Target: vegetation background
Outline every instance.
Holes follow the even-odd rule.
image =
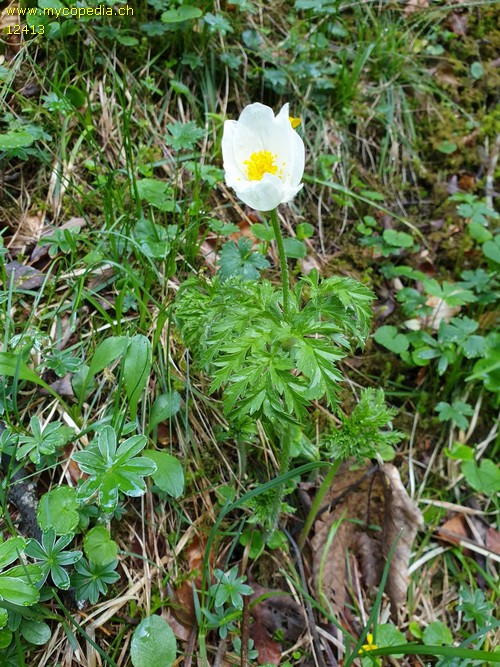
[[[0,665],[104,665],[166,667],[175,664],[390,665],[478,665],[498,663],[498,567],[500,334],[498,330],[500,91],[500,7],[494,2],[311,0],[136,0],[126,16],[54,16],[65,7],[122,8],[120,0],[3,2],[0,12],[0,447],[2,455],[0,574]],[[175,301],[189,285],[210,291],[213,286],[280,284],[275,239],[265,216],[245,208],[224,184],[220,145],[223,122],[257,100],[277,110],[287,101],[306,145],[305,188],[292,204],[278,209],[294,284],[340,276],[342,307],[351,312],[358,296],[373,293],[371,333],[346,333],[343,358],[337,362],[336,398],[313,400],[293,438],[291,471],[279,476],[279,445],[258,419],[233,419],[223,381],[210,388],[215,353],[200,364],[205,331],[200,323],[205,301]],[[284,483],[286,492],[277,530],[268,521]],[[242,312],[241,292],[229,293],[225,314]],[[386,532],[393,523],[404,535],[400,554]],[[409,577],[394,598],[395,574],[408,568]],[[366,304],[355,312],[360,321],[369,317]],[[380,549],[378,564],[368,557]]]

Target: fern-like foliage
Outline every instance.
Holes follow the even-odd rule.
[[[374,457],[377,452],[385,460],[391,460],[394,455],[393,447],[403,438],[403,434],[397,431],[392,430],[392,420],[397,411],[387,406],[383,389],[368,388],[363,390],[359,402],[353,410],[350,416],[342,416],[342,427],[331,432],[323,446],[336,458],[348,459],[353,458],[360,460]]]
[[[371,291],[351,278],[335,277],[320,281],[317,274],[300,280],[291,298],[291,313],[288,320],[284,320],[281,308],[282,293],[267,280],[259,282],[245,281],[235,278],[221,282],[217,277],[211,282],[192,279],[182,285],[177,295],[175,305],[175,319],[186,344],[193,352],[197,361],[212,376],[211,393],[223,388],[224,411],[231,419],[266,418],[273,424],[303,423],[311,401],[325,397],[330,406],[335,405],[338,385],[342,378],[335,364],[351,350],[351,341],[362,345],[368,334],[371,314],[370,303],[373,298]]]

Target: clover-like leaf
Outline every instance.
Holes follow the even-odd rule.
[[[99,433],[97,437],[85,450],[75,453],[72,458],[77,462],[81,470],[90,476],[78,489],[78,498],[83,502],[89,501],[93,496],[97,496],[98,502],[106,512],[111,512],[115,509],[118,502],[119,492],[132,497],[140,496],[146,492],[146,486],[143,478],[156,471],[156,465],[151,459],[137,456],[144,448],[146,444],[146,437],[141,435],[132,436],[126,440],[117,448],[117,440],[115,430],[111,427],[106,425]]]

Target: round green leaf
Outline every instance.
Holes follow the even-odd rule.
[[[45,622],[33,621],[34,620],[23,619],[20,629],[22,636],[29,642],[36,645],[42,645],[47,643],[51,637],[51,629]]]
[[[152,475],[155,484],[163,491],[172,497],[177,498],[183,493],[184,487],[184,474],[180,461],[173,456],[165,452],[151,450],[144,452],[144,456],[149,458],[157,465],[157,470]]]
[[[0,629],[2,629],[7,625],[8,619],[8,613],[6,609],[2,608],[0,608]]]
[[[196,19],[201,17],[203,13],[200,8],[186,5],[174,10],[169,10],[162,13],[161,20],[162,22],[171,24],[183,22],[187,20],[191,20]]]
[[[252,225],[251,230],[252,233],[257,239],[269,242],[274,240],[274,232],[271,228],[267,227],[261,223],[256,223]]]
[[[435,621],[430,623],[425,629],[422,637],[425,644],[436,646],[437,645],[451,645],[453,642],[452,634],[445,624],[439,621]]]
[[[483,76],[484,72],[484,68],[482,64],[477,61],[471,64],[470,70],[471,76],[476,80],[480,79]]]
[[[457,149],[458,147],[456,143],[448,141],[443,142],[437,146],[437,150],[441,152],[441,153],[448,154],[454,153]]]
[[[498,264],[500,264],[500,233],[494,239],[485,242],[482,247],[483,254],[489,259]]]
[[[85,554],[89,560],[98,565],[107,565],[116,559],[118,551],[117,544],[111,538],[107,529],[103,526],[98,525],[91,529],[85,536],[83,546]]]
[[[297,225],[296,229],[297,239],[301,240],[312,237],[314,233],[314,227],[309,223],[301,223]]]
[[[8,628],[4,628],[0,630],[0,650],[3,649],[7,648],[10,644],[12,640],[13,635],[12,631]]]
[[[376,643],[379,647],[395,646],[405,644],[406,640],[405,635],[400,631],[391,623],[388,623],[377,626]]]
[[[405,232],[397,231],[392,229],[388,229],[383,232],[383,238],[389,245],[400,248],[409,248],[413,246],[413,239],[411,235]]]
[[[396,354],[400,354],[409,348],[409,342],[407,337],[403,334],[398,332],[396,326],[386,325],[381,327],[375,332],[374,337],[375,341]]]
[[[283,242],[284,244],[285,250],[288,257],[297,259],[306,257],[307,252],[307,248],[303,242],[296,238],[285,238]]]
[[[462,471],[468,483],[476,492],[492,495],[500,492],[500,469],[496,463],[490,459],[482,459],[479,467],[474,460],[467,460],[462,465]]]
[[[176,658],[177,648],[175,635],[166,620],[158,615],[152,615],[144,619],[135,630],[132,638],[130,654],[133,667],[170,667],[174,662]]]
[[[62,486],[50,491],[43,495],[38,506],[37,515],[38,523],[43,530],[53,527],[58,535],[63,535],[75,532],[77,526],[79,522],[79,515],[77,511],[78,506],[76,490],[68,486]]]

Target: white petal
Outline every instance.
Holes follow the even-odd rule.
[[[297,186],[301,181],[304,172],[305,162],[305,148],[303,140],[295,130],[292,130],[291,145],[290,172],[290,182],[293,186]]]
[[[223,159],[223,165],[226,172],[226,181],[228,173],[232,174],[237,173],[238,178],[246,179],[247,178],[243,163],[255,148],[256,138],[253,132],[246,128],[241,126],[237,121],[226,121],[224,124],[224,130],[221,144]],[[228,181],[228,185],[232,187],[232,183]]]
[[[245,204],[254,209],[260,211],[268,211],[273,209],[283,202],[284,192],[284,184],[280,179],[273,175],[266,173],[260,181],[248,181],[239,183],[233,186],[237,195]]]
[[[275,118],[273,110],[269,107],[260,103],[255,103],[246,106],[241,113],[238,122],[252,130],[257,127],[266,126],[274,122]]]
[[[301,184],[295,187],[287,183],[284,186],[284,190],[282,203],[286,203],[291,202],[298,193],[303,188],[304,184]]]

